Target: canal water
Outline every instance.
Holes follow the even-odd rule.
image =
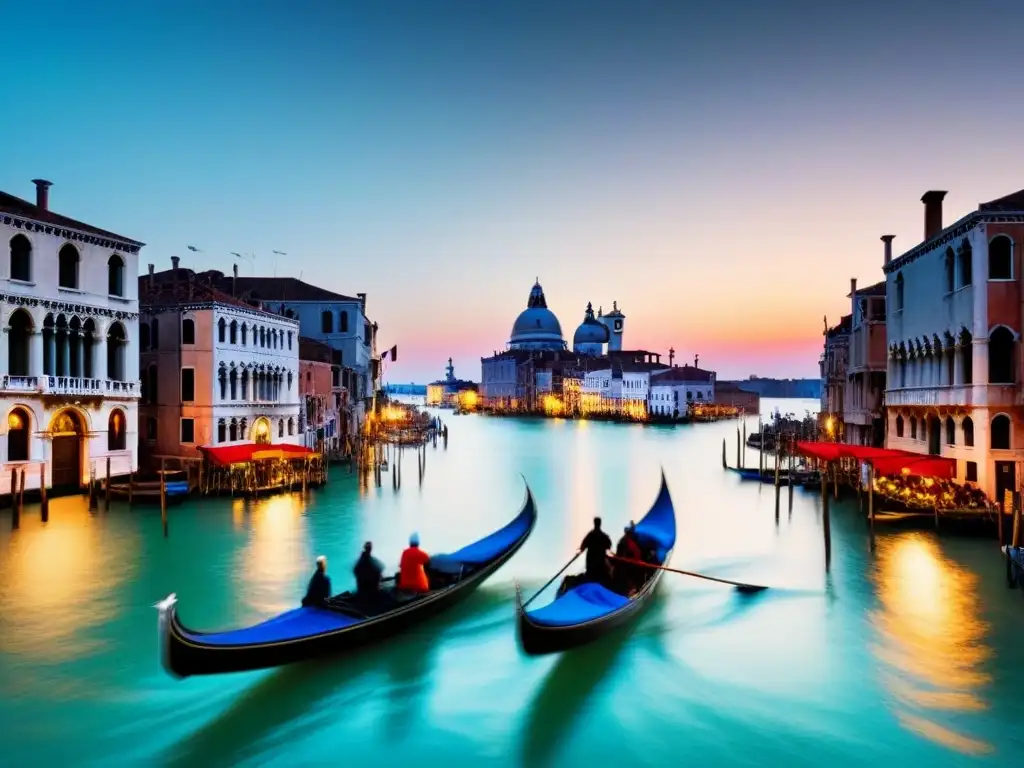
[[[791,512],[785,491],[777,524],[772,487],[741,483],[721,470],[721,440],[729,439],[729,462],[735,463],[736,422],[667,427],[455,416],[448,413],[450,447],[429,449],[421,488],[414,452],[403,459],[403,487],[360,490],[355,477],[338,468],[323,491],[248,501],[210,500],[170,509],[170,537],[162,536],[158,509],[116,507],[91,515],[78,497],[54,500],[47,525],[30,508],[19,531],[10,531],[9,510],[0,517],[0,765],[275,765],[622,766],[709,765],[1021,765],[1024,599],[1006,588],[996,544],[908,532],[881,536],[874,556],[853,505],[834,505],[832,573],[825,573],[819,494],[795,491]],[[349,585],[351,564],[366,539],[391,569],[411,531],[418,531],[428,552],[454,549],[489,532],[515,515],[523,499],[525,476],[540,506],[538,528],[519,554],[461,607],[372,651],[277,670],[175,681],[159,668],[155,602],[176,591],[182,620],[196,629],[221,629],[258,621],[297,604],[318,554],[325,554],[337,589]],[[677,510],[679,539],[674,566],[772,586],[753,598],[709,582],[667,574],[652,605],[634,627],[562,656],[526,658],[517,647],[514,628],[514,579],[535,590],[563,565],[599,513],[612,533],[643,514],[654,497],[664,467]],[[764,401],[765,409],[801,412],[813,403]]]

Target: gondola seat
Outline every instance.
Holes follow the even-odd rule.
[[[314,636],[325,632],[334,631],[358,623],[358,619],[333,610],[315,607],[300,607],[253,626],[225,632],[197,634],[187,633],[186,637],[212,645],[234,645],[258,643],[270,643],[302,637]]]
[[[567,591],[555,601],[531,613],[530,618],[534,623],[553,627],[573,625],[601,617],[629,603],[629,598],[614,592],[597,583],[588,582]]]

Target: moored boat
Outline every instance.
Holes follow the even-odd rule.
[[[648,601],[660,581],[663,571],[657,568],[648,568],[649,574],[641,587],[631,596],[623,595],[597,583],[586,582],[573,587],[558,596],[549,604],[534,610],[525,610],[518,584],[516,591],[519,639],[524,650],[531,655],[561,651],[590,641],[632,620]],[[676,525],[674,508],[663,472],[658,497],[647,513],[634,527],[641,545],[653,553],[652,562],[664,566],[669,562],[676,539]]]
[[[179,677],[251,670],[284,665],[342,651],[384,639],[445,610],[462,601],[517,552],[531,534],[536,522],[536,505],[528,486],[526,498],[518,515],[503,528],[455,552],[432,557],[427,567],[432,589],[421,596],[382,591],[382,599],[373,611],[360,603],[352,592],[344,592],[328,600],[324,607],[298,607],[253,626],[224,632],[204,633],[187,628],[178,617],[176,596],[172,594],[158,605],[162,663],[168,672]]]

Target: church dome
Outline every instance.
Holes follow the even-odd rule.
[[[602,344],[607,343],[610,339],[610,334],[607,326],[595,318],[591,303],[588,303],[584,320],[574,333],[573,342],[574,346],[581,344]]]
[[[514,349],[565,349],[560,323],[552,311],[548,309],[543,291],[538,280],[532,288],[527,307],[517,318],[513,326],[509,344]]]

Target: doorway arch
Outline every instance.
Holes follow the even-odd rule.
[[[254,443],[259,444],[270,444],[272,434],[270,421],[265,417],[262,416],[255,419],[252,427],[251,438]]]
[[[52,453],[51,484],[54,489],[76,489],[81,486],[83,447],[85,432],[82,416],[74,408],[64,408],[56,413],[51,420],[48,430],[52,441]]]

